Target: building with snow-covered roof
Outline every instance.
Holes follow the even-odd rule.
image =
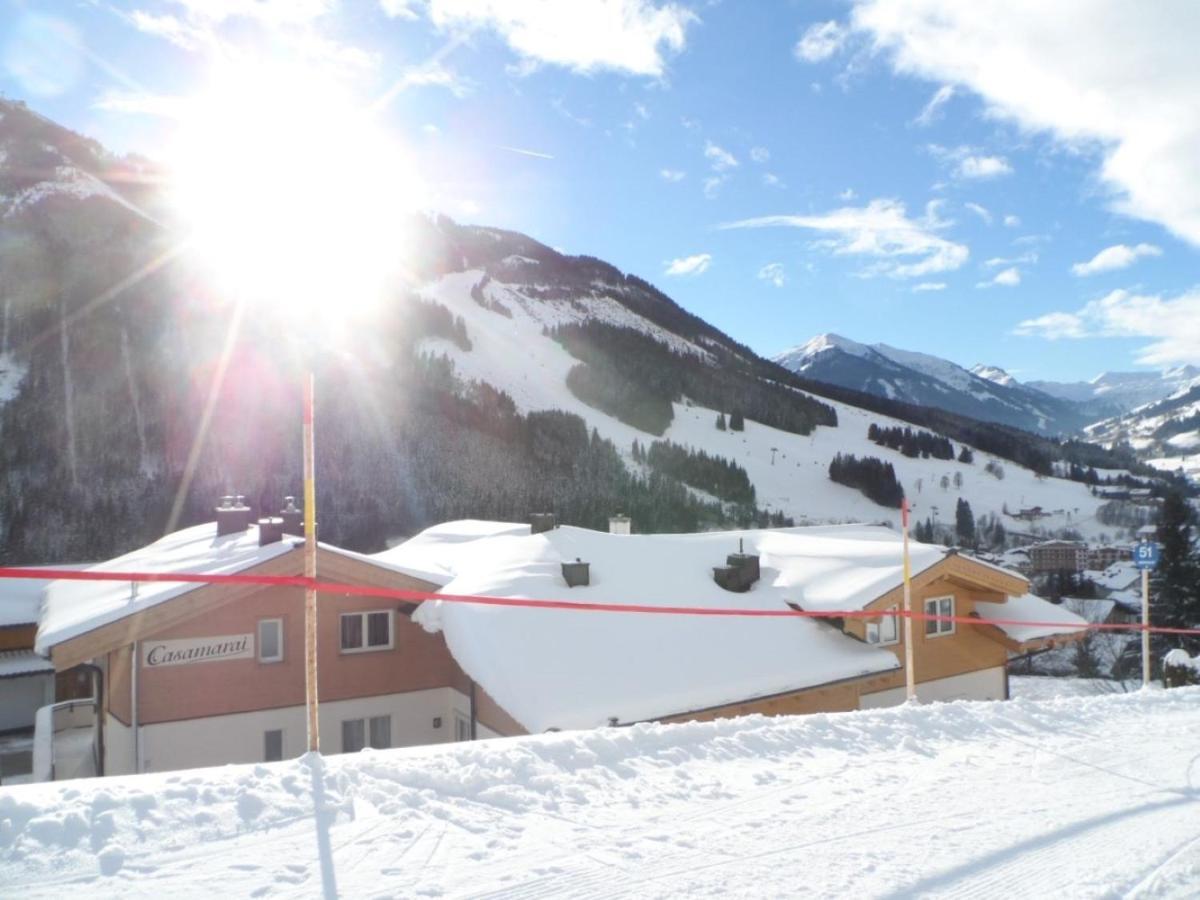
[[[637,605],[639,613],[502,607],[432,599],[421,604],[412,618],[443,637],[457,664],[529,732],[650,720],[674,721],[756,713],[782,714],[859,709],[904,701],[901,539],[887,527],[842,526],[680,535],[615,535],[566,526],[535,535],[522,526],[457,521],[433,528],[375,558],[410,569],[424,567],[445,594]],[[912,545],[913,609],[943,619],[914,622],[916,680],[921,700],[1007,698],[1007,655],[1080,635],[1085,621],[1032,596],[1025,578],[934,545]],[[563,565],[576,562],[588,565],[587,583],[568,589]],[[830,614],[831,618],[784,617],[789,609]],[[656,607],[690,607],[690,615],[655,613]],[[1049,625],[1011,626],[1008,619],[1032,619]],[[714,611],[744,608],[751,615],[731,617]],[[1010,601],[1017,601],[1020,614],[1002,615]],[[744,566],[753,570],[742,579],[734,575]],[[879,616],[835,616],[839,611]]]
[[[33,650],[43,591],[50,581],[36,578],[0,578],[0,785],[26,780],[31,771],[31,742],[37,709],[55,702],[56,694],[77,694],[74,688],[83,687],[83,694],[89,693],[90,678],[85,676],[82,685],[76,684],[76,673],[61,678],[56,686],[54,665]]]
[[[303,588],[294,585],[112,580],[59,580],[46,586],[35,646],[61,672],[85,662],[101,674],[100,715],[89,729],[99,774],[121,774],[296,757],[306,750]],[[377,597],[319,592],[317,632],[322,751],[327,753],[434,743],[515,733],[521,730],[463,675],[441,640],[410,621],[411,603]],[[217,522],[187,528],[81,573],[101,576],[125,573],[298,577],[303,575],[303,539],[281,533],[276,522],[250,522],[249,510],[219,508]],[[437,587],[423,573],[323,544],[317,545],[318,570],[323,581],[352,587],[428,591]],[[79,770],[55,748],[69,743],[56,723],[57,740],[45,738],[48,776]]]

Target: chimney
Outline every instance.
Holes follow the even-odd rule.
[[[715,582],[724,589],[740,593],[748,591],[752,584],[760,579],[760,566],[758,554],[745,554],[743,541],[739,540],[739,552],[727,555],[726,566],[713,568]]]
[[[302,537],[304,533],[303,511],[297,507],[293,496],[284,497],[285,503],[280,515],[283,525],[283,533]]]
[[[259,547],[264,546],[281,541],[283,533],[283,518],[272,517],[270,518],[260,518],[257,523],[259,532]]]
[[[216,509],[217,535],[221,536],[243,532],[249,527],[251,520],[251,510],[245,504],[243,495],[227,495],[221,498],[221,503]]]
[[[590,585],[590,564],[577,558],[574,562],[565,562],[561,564],[562,573],[568,587],[586,586]]]
[[[609,517],[609,532],[613,534],[628,535],[631,533],[631,522],[630,518],[622,513]]]
[[[555,515],[552,513],[532,513],[530,516],[530,522],[531,534],[539,534],[554,529],[556,526]]]

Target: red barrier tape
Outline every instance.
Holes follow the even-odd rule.
[[[642,614],[760,618],[871,619],[882,618],[879,611],[851,610],[814,611],[794,609],[761,609],[672,606],[459,595],[394,588],[372,587],[310,580],[304,576],[230,575],[182,573],[124,572],[38,568],[0,567],[0,579],[19,579],[145,583],[182,583],[316,588],[317,592],[424,602],[430,600],[488,606]],[[985,619],[980,617],[931,615],[914,609],[910,614],[897,607],[893,615],[918,621],[946,621],[971,625],[1017,626],[1062,629],[1061,633],[1084,631],[1147,631],[1158,634],[1200,635],[1200,628],[1147,627],[1139,623],[1102,623],[1074,626],[1060,622],[1014,619]]]

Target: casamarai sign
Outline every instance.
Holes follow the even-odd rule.
[[[241,634],[190,639],[145,642],[144,646],[144,666],[149,668],[248,658],[254,658],[254,634]]]

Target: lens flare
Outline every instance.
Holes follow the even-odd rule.
[[[320,329],[325,321],[372,307],[385,297],[403,259],[405,225],[413,211],[424,205],[402,144],[384,132],[371,112],[333,82],[297,68],[262,64],[223,66],[203,94],[188,103],[171,154],[172,202],[189,232],[189,256],[201,266],[218,292],[232,300],[302,316]]]

